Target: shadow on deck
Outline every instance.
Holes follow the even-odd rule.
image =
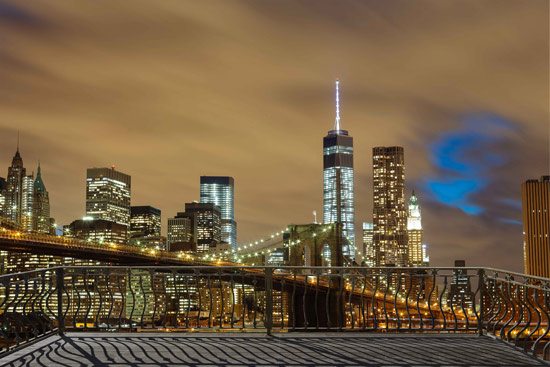
[[[188,334],[168,335],[164,333],[132,334],[92,333],[69,333],[64,337],[52,336],[0,359],[0,366],[130,366],[134,367],[151,366],[362,366],[549,366],[544,362],[533,358],[500,341],[491,338],[471,335],[374,335],[354,333],[324,334],[277,334],[270,338],[262,334]]]

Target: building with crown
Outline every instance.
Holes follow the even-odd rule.
[[[337,79],[336,84],[336,115],[334,127],[323,139],[323,221],[325,224],[338,222],[342,224],[342,251],[344,258],[351,259],[355,258],[355,230],[354,181],[353,152],[353,138],[349,135],[348,131],[342,129],[340,123],[339,82]]]
[[[44,184],[40,164],[38,167],[36,179],[33,174],[27,175],[19,149],[19,140],[18,142],[16,152],[12,160],[12,164],[8,169],[8,175],[4,185],[3,196],[2,216],[13,222],[24,231],[44,233],[52,233],[52,229],[53,219],[50,218],[50,211],[49,196]]]
[[[46,233],[46,234],[54,232],[52,225],[53,221],[50,216],[50,210],[49,195],[42,178],[41,168],[39,163],[38,167],[36,177],[33,183],[32,217],[32,231],[40,233]]]
[[[12,221],[18,225],[21,225],[23,210],[22,211],[24,193],[23,192],[24,181],[26,176],[26,170],[23,164],[23,161],[19,151],[19,145],[18,143],[16,152],[12,160],[12,164],[8,169],[8,173],[6,181],[5,200],[5,208],[4,213],[6,218]]]
[[[409,266],[421,266],[425,265],[424,261],[425,257],[423,243],[423,232],[421,220],[421,211],[417,196],[416,196],[414,191],[413,191],[408,203],[407,231],[408,233],[408,246]]]

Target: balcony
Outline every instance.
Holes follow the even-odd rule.
[[[500,270],[480,268],[414,268],[228,267],[203,266],[199,267],[80,267],[52,268],[0,276],[0,365],[204,365],[228,366],[245,365],[431,365],[486,366],[501,365],[516,366],[541,365],[550,359],[550,279],[532,277]]]

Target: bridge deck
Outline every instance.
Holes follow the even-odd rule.
[[[64,337],[52,336],[0,359],[0,366],[163,366],[378,366],[536,366],[547,365],[499,341],[490,338],[471,335],[392,335],[348,333],[342,334],[278,334],[270,338],[262,334],[176,334],[156,333],[144,334],[70,333]]]

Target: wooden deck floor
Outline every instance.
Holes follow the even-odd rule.
[[[44,367],[63,366],[131,366],[135,367],[164,366],[232,366],[436,366],[549,366],[543,362],[535,359],[499,341],[490,338],[464,335],[390,335],[350,333],[342,334],[278,334],[270,338],[262,334],[134,334],[70,333],[63,337],[53,336],[0,359],[0,366],[40,366]]]

